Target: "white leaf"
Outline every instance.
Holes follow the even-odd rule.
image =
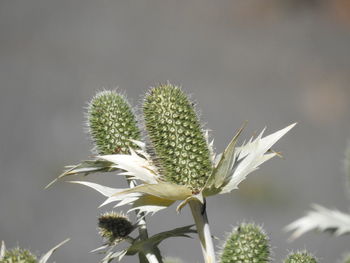
[[[108,243],[107,245],[104,245],[95,249],[91,251],[90,252],[90,253],[94,253],[105,249],[109,247]]]
[[[334,234],[338,236],[343,234],[350,233],[350,215],[341,212],[337,210],[331,210],[326,208],[315,204],[312,206],[314,210],[308,212],[307,215],[293,222],[284,228],[287,231],[294,231],[290,239],[293,240],[299,237],[305,233],[312,230],[326,231],[329,230],[334,231]]]
[[[3,241],[1,242],[0,255],[0,260],[2,260],[4,258],[6,250],[5,242]]]
[[[239,184],[245,179],[247,175],[257,169],[261,164],[270,159],[276,155],[276,153],[270,153],[266,154],[275,143],[284,135],[297,124],[293,124],[289,126],[266,137],[262,138],[263,130],[255,140],[251,140],[246,144],[241,147],[236,149],[235,158],[235,162],[231,168],[232,175],[225,178],[229,180],[222,190],[221,194],[229,192],[237,188]]]
[[[113,196],[112,195],[122,191],[126,189],[124,189],[112,188],[98,184],[90,182],[84,181],[69,181],[69,183],[73,183],[80,184],[87,186],[94,189],[95,190],[99,192],[103,195],[107,197]]]
[[[42,256],[38,263],[46,263],[49,258],[57,249],[70,240],[71,239],[68,239],[64,240],[64,241],[60,243],[56,246],[49,250],[47,253]]]
[[[120,169],[125,170],[129,174],[140,180],[147,183],[153,184],[157,183],[157,174],[154,167],[149,160],[142,158],[131,149],[130,148],[131,154],[129,155],[124,154],[120,154],[108,155],[98,156],[98,158],[114,163],[114,167]]]

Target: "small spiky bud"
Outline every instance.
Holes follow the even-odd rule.
[[[307,252],[296,252],[298,253],[293,253],[288,256],[285,260],[284,263],[317,263],[316,258],[315,260],[314,256]]]
[[[262,229],[262,228],[253,224],[242,224],[237,228],[235,228],[226,241],[221,256],[221,263],[264,263],[269,262],[270,254],[270,250],[269,241],[267,236]]]
[[[90,133],[99,154],[107,155],[108,154],[129,154],[129,148],[132,143],[129,139],[140,140],[140,132],[137,126],[136,119],[129,104],[125,98],[125,97],[119,94],[115,91],[106,91],[98,92],[89,104],[87,116]]]
[[[156,163],[159,167],[166,181],[181,185],[187,185],[195,192],[201,189],[205,184],[212,170],[212,165],[210,159],[210,152],[199,121],[194,108],[192,104],[180,88],[167,83],[151,89],[147,95],[144,102],[143,109],[146,129],[155,152]]]
[[[37,263],[37,259],[35,255],[32,254],[29,250],[18,248],[14,248],[14,249],[6,251],[4,256],[2,260],[0,260],[0,263]]]
[[[134,228],[132,224],[127,217],[121,214],[119,214],[115,212],[108,212],[101,215],[98,220],[99,232],[102,237],[108,240],[109,243],[112,244],[118,243],[125,239],[133,230]]]

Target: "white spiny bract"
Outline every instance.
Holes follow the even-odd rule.
[[[130,153],[126,154],[97,155],[97,160],[105,161],[111,169],[120,169],[120,175],[126,175],[138,180],[141,184],[131,189],[114,189],[89,182],[73,181],[93,188],[108,198],[102,205],[114,202],[118,202],[116,206],[131,204],[132,208],[147,213],[154,213],[169,206],[177,201],[182,201],[177,208],[177,212],[190,201],[195,200],[203,202],[205,197],[217,194],[224,194],[238,188],[239,183],[243,181],[248,174],[258,169],[261,164],[277,155],[269,149],[296,124],[294,124],[263,138],[263,131],[256,137],[240,147],[235,147],[242,129],[236,134],[223,153],[214,158],[210,153],[212,147],[208,144],[206,136],[202,130],[192,105],[180,88],[169,84],[152,88],[146,97],[144,105],[144,111],[145,125],[151,144],[146,147],[146,143],[130,139],[139,149],[129,149]]]
[[[284,228],[287,231],[294,231],[292,234],[291,239],[295,239],[299,237],[305,233],[314,230],[325,231],[329,231],[333,232],[337,236],[345,234],[350,232],[350,215],[341,212],[337,210],[331,210],[322,206],[318,205],[313,205],[313,210],[309,211],[305,216],[293,222]]]

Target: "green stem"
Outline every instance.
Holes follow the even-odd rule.
[[[201,245],[204,259],[205,263],[214,263],[216,262],[215,257],[215,253],[209,225],[205,206],[205,202],[203,205],[200,201],[194,200],[193,200],[189,202],[189,203],[191,210],[196,226]]]

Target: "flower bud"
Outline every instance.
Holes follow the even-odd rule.
[[[4,256],[2,260],[0,260],[0,263],[37,263],[37,259],[35,255],[32,254],[29,250],[18,248],[14,248],[14,249],[6,251]]]
[[[112,244],[118,243],[125,239],[133,230],[134,228],[132,224],[126,216],[113,212],[108,212],[106,213],[101,215],[98,220],[99,232],[102,237],[108,240],[109,243]]]
[[[171,182],[176,184],[189,186],[195,192],[203,188],[212,170],[212,166],[210,158],[210,152],[193,105],[179,87],[168,84],[152,88],[145,98],[143,109],[145,124],[154,152],[156,165],[158,166],[165,181]]]
[[[299,252],[291,254],[286,258],[288,259],[285,259],[284,263],[317,263],[316,259],[310,254],[306,252]]]
[[[106,91],[98,92],[89,104],[87,116],[88,120],[89,131],[98,153],[103,155],[114,154],[129,154],[129,147],[133,144],[129,139],[140,140],[140,132],[137,126],[136,119],[129,104],[126,99],[115,91]]]
[[[267,235],[263,232],[262,228],[253,224],[242,224],[237,228],[235,228],[226,241],[224,248],[221,255],[221,263],[234,263],[239,262],[246,263],[265,263],[269,262],[270,256],[270,248],[268,239]]]

